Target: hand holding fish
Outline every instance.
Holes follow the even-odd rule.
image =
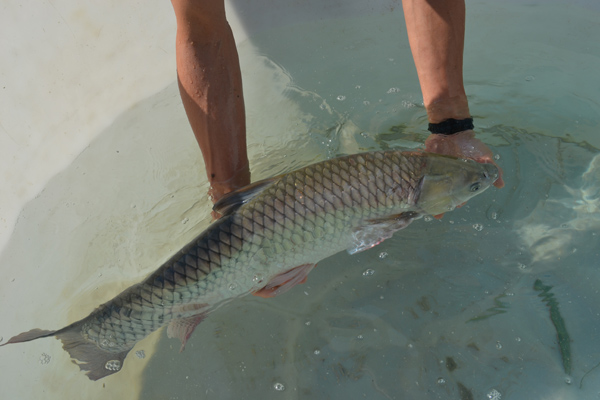
[[[483,142],[476,138],[474,130],[467,130],[450,135],[432,134],[425,140],[425,148],[427,152],[435,153],[473,160],[482,163],[490,163],[498,167],[499,174],[498,178],[494,183],[495,187],[500,188],[504,187],[504,182],[502,178],[503,173],[494,160],[492,151]]]

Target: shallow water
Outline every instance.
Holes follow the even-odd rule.
[[[244,298],[220,309],[198,327],[181,355],[178,342],[159,332],[138,344],[119,373],[96,384],[88,381],[69,360],[56,340],[48,339],[0,349],[8,357],[0,359],[5,385],[13,398],[58,397],[168,399],[206,398],[223,399],[365,398],[372,399],[587,399],[600,398],[600,359],[598,295],[600,250],[600,139],[597,133],[600,98],[596,74],[600,66],[599,31],[597,10],[582,6],[470,3],[464,73],[479,136],[492,146],[505,173],[506,188],[492,189],[440,220],[419,220],[376,248],[353,256],[342,253],[321,262],[305,284],[275,299]],[[145,276],[208,224],[210,206],[202,163],[173,84],[122,115],[23,210],[9,244],[0,257],[0,265],[29,270],[31,279],[13,279],[0,296],[5,311],[0,335],[5,338],[34,327],[54,329],[87,315],[93,308]],[[395,147],[419,147],[426,137],[426,120],[399,9],[381,16],[304,24],[268,32],[240,45],[248,116],[249,150],[255,180],[340,154]]]

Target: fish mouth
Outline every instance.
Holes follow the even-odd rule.
[[[484,178],[485,180],[490,182],[490,185],[494,183],[499,177],[499,170],[498,168],[495,164],[487,162],[489,163],[484,163],[482,164],[484,168]]]

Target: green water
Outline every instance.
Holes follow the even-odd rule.
[[[178,394],[184,399],[197,392],[209,398],[470,399],[590,399],[599,396],[600,353],[598,312],[600,200],[600,172],[598,123],[600,95],[596,74],[600,67],[599,29],[598,12],[559,5],[469,3],[465,81],[480,138],[492,145],[505,172],[506,188],[491,190],[441,220],[420,221],[374,249],[351,257],[343,253],[321,262],[306,284],[283,297],[267,301],[251,298],[231,305],[201,325],[184,355],[172,354],[173,342],[163,339],[147,371],[148,385],[143,398],[175,398],[170,388],[186,388]],[[401,146],[418,147],[426,137],[426,120],[400,12],[376,17],[302,25],[265,33],[239,50],[262,54],[264,65],[285,82],[284,99],[293,100],[295,119],[262,158],[255,150],[253,172],[260,178],[310,161],[352,152]],[[539,280],[552,289],[554,305],[547,304],[533,285]],[[154,380],[166,371],[165,381]]]
[[[162,332],[155,351],[138,345],[146,354],[140,399],[592,399],[600,397],[599,293],[600,277],[600,141],[599,128],[600,13],[592,7],[528,2],[469,2],[465,68],[465,81],[479,137],[492,146],[505,173],[506,188],[490,190],[440,220],[420,220],[374,249],[352,256],[342,253],[321,262],[304,284],[275,299],[244,298],[216,311],[197,328],[183,353],[178,353],[179,343]],[[1,262],[30,270],[35,279],[15,282],[10,291],[2,294],[5,306],[17,309],[44,291],[48,304],[35,305],[35,311],[7,322],[20,329],[57,328],[88,314],[94,307],[145,276],[208,224],[210,206],[202,162],[173,84],[124,114],[24,209]],[[267,31],[238,46],[244,75],[250,158],[255,180],[333,156],[367,150],[421,146],[427,136],[425,113],[399,7],[392,12],[367,18],[346,18]],[[10,368],[52,368],[76,379],[80,374],[53,339],[21,346],[23,364]],[[105,388],[80,381],[86,398],[105,398]],[[122,371],[104,382],[107,390],[128,380]],[[123,369],[143,363],[132,353]],[[52,358],[40,363],[40,350]]]

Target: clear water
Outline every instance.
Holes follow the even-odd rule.
[[[352,256],[342,253],[321,262],[305,284],[275,299],[245,298],[215,312],[197,328],[182,354],[178,342],[159,332],[135,346],[120,373],[92,384],[72,364],[56,339],[0,348],[3,389],[14,398],[267,399],[600,399],[599,285],[600,237],[600,137],[597,132],[600,109],[597,73],[600,69],[599,10],[581,3],[469,3],[465,78],[480,137],[493,147],[505,172],[506,188],[490,190],[441,220],[420,220],[372,250]],[[208,224],[210,206],[201,158],[182,111],[175,83],[118,118],[67,170],[56,176],[39,196],[25,207],[0,263],[29,272],[27,280],[6,275],[11,284],[0,295],[3,307],[0,335],[6,338],[33,327],[56,329],[84,316],[101,303],[142,278]],[[341,154],[402,146],[417,147],[426,139],[426,119],[399,9],[385,15],[298,25],[267,32],[240,46],[244,74],[253,178],[258,179]]]

